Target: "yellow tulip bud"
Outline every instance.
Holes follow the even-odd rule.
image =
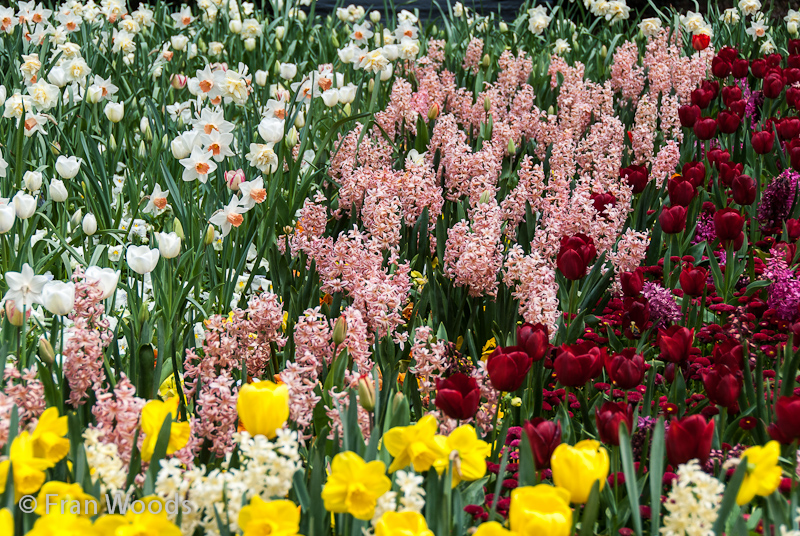
[[[371,412],[375,409],[375,387],[371,378],[367,375],[362,375],[358,383],[358,395],[359,403],[366,411]]]
[[[175,218],[173,224],[173,230],[178,236],[181,240],[185,240],[185,236],[182,225],[179,220],[180,219]]]
[[[48,340],[44,337],[40,337],[38,347],[38,354],[42,361],[48,364],[53,364],[55,356],[54,350],[52,346]]]
[[[237,411],[242,425],[252,436],[263,435],[270,439],[276,437],[278,429],[282,428],[289,415],[289,396],[288,387],[284,384],[279,385],[269,381],[263,381],[244,385],[240,391],[237,402]]]
[[[534,534],[542,536],[570,536],[572,527],[572,511],[569,505],[570,492],[560,487],[554,487],[547,484],[540,484],[536,486],[528,486],[515,489],[511,494],[511,502],[509,512],[509,523],[512,532],[520,534]]]
[[[214,229],[213,225],[209,224],[206,231],[204,239],[204,243],[205,245],[209,245],[213,243],[214,239]]]
[[[433,103],[430,107],[427,116],[430,122],[438,118],[440,111],[439,105],[437,103]]]
[[[599,482],[599,489],[602,491],[609,473],[610,466],[609,455],[605,448],[597,440],[584,440],[573,446],[563,443],[556,448],[551,457],[551,465],[554,483],[559,487],[566,489],[570,494],[570,500],[574,503],[586,503],[595,480]]]
[[[340,316],[336,321],[334,325],[333,334],[333,341],[336,346],[341,345],[344,341],[346,337],[347,331],[347,324],[346,320],[344,316]]]

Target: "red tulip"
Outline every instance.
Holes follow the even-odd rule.
[[[714,420],[707,421],[702,415],[693,415],[680,419],[671,420],[665,438],[667,456],[670,464],[676,467],[693,459],[697,459],[701,465],[705,464],[709,458],[714,430]]]
[[[533,361],[524,350],[518,347],[498,347],[492,353],[487,360],[486,366],[490,381],[492,385],[496,390],[506,392],[513,392],[519,389],[532,365]]]
[[[701,162],[696,162],[692,161],[684,164],[682,168],[682,174],[685,179],[689,181],[697,188],[705,185],[706,172],[704,164]]]
[[[580,233],[574,236],[562,238],[560,249],[557,255],[557,267],[568,280],[577,280],[583,278],[586,274],[587,269],[596,256],[596,250],[592,239],[584,234]]]
[[[475,414],[480,403],[481,393],[476,379],[461,373],[456,373],[444,380],[438,380],[436,385],[437,391],[435,404],[444,414],[453,419],[464,420],[472,418]]]
[[[708,107],[714,97],[714,93],[713,90],[701,87],[696,89],[691,92],[691,103],[701,109],[704,109]]]
[[[646,299],[642,297],[640,298],[630,298],[625,300],[624,313],[623,313],[621,326],[624,328],[625,336],[630,339],[638,339],[641,335],[649,326],[649,320],[650,316],[648,303]]]
[[[785,141],[797,137],[800,132],[800,120],[796,117],[787,117],[775,123],[776,129],[780,138]]]
[[[730,158],[730,152],[727,150],[723,150],[719,148],[712,148],[707,152],[706,156],[708,160],[715,168],[719,169],[722,164],[729,162]]]
[[[669,234],[674,234],[682,232],[685,228],[686,222],[686,211],[685,207],[678,205],[670,207],[663,207],[660,215],[659,216],[659,222],[664,233]]]
[[[784,396],[780,397],[775,405],[775,410],[776,420],[775,424],[785,438],[788,438],[790,443],[793,439],[800,438],[800,396]]]
[[[727,365],[731,370],[738,369],[743,369],[744,363],[744,359],[743,346],[730,339],[716,344],[713,350],[713,360],[716,365]]]
[[[680,122],[683,127],[692,128],[701,116],[701,110],[699,106],[695,105],[684,105],[679,108],[678,113]]]
[[[610,357],[606,356],[604,366],[612,382],[621,389],[632,389],[641,383],[644,377],[645,369],[644,357],[640,354],[637,354],[635,348],[627,348],[616,354]]]
[[[608,401],[596,410],[595,414],[598,433],[602,442],[608,444],[618,446],[620,442],[619,435],[620,424],[625,423],[628,433],[632,432],[633,406],[622,402],[617,403]]]
[[[589,341],[572,345],[563,344],[559,349],[558,354],[553,364],[557,380],[563,385],[570,387],[579,387],[584,385],[591,379],[597,376],[602,370],[605,352],[605,348],[599,348]]]
[[[754,180],[747,175],[741,175],[734,179],[732,184],[733,196],[734,201],[738,204],[744,206],[752,204],[755,200],[756,194],[756,185]]]
[[[741,123],[740,117],[734,113],[726,111],[721,111],[718,115],[718,123],[721,134],[731,134],[737,131]]]
[[[517,347],[523,349],[534,362],[542,360],[545,356],[550,348],[548,328],[542,324],[525,323],[517,328]]]
[[[607,193],[591,193],[590,198],[596,211],[597,211],[599,215],[607,216],[606,210],[607,208],[616,206],[617,199],[613,194]]]
[[[712,118],[707,117],[699,119],[693,126],[693,130],[698,139],[705,141],[712,139],[716,135],[717,121]]]
[[[639,266],[636,270],[629,272],[620,272],[620,282],[624,296],[634,297],[639,296],[643,288],[644,279],[643,274],[643,269]]]
[[[774,133],[770,131],[761,131],[752,135],[751,144],[755,153],[760,154],[765,154],[769,153],[773,150],[774,140]]]
[[[676,363],[680,363],[688,360],[691,352],[694,333],[694,329],[690,329],[679,326],[672,326],[667,329],[659,329],[658,341],[661,359],[667,362]]]
[[[698,34],[692,36],[692,46],[696,51],[701,51],[708,47],[710,43],[710,37],[706,34]]]
[[[679,278],[682,289],[686,295],[693,297],[701,296],[707,285],[707,272],[704,268],[696,267],[689,267],[681,271]]]
[[[733,164],[735,163],[726,162],[719,165],[720,171],[720,180],[726,185],[731,187],[733,180],[741,174],[743,170],[743,164],[739,163]]]
[[[750,66],[752,74],[757,78],[764,78],[766,75],[768,67],[766,60],[762,59],[753,60]]]
[[[732,62],[732,73],[735,79],[741,79],[747,77],[749,69],[749,63],[747,59],[737,59]]]
[[[773,53],[766,56],[765,57],[768,67],[775,68],[780,66],[783,60],[782,55],[778,53]]]
[[[796,87],[789,87],[786,91],[786,99],[787,105],[793,108],[797,109],[800,105],[800,88]]]
[[[745,220],[737,210],[730,208],[726,208],[721,210],[716,211],[714,215],[714,226],[717,237],[724,243],[737,240],[742,231]]]
[[[620,169],[620,177],[626,179],[628,184],[632,187],[633,194],[641,193],[646,187],[648,180],[648,169],[644,166],[632,165],[628,167]]]
[[[742,99],[732,102],[728,106],[730,111],[735,114],[741,119],[743,119],[746,111],[747,101]]]
[[[718,51],[717,55],[721,58],[728,62],[734,62],[738,57],[739,53],[736,49],[729,46],[726,46]]]
[[[562,431],[560,422],[554,422],[538,417],[524,423],[523,429],[528,438],[531,448],[537,470],[542,470],[550,467],[550,459],[554,450],[561,442]]]
[[[766,76],[763,83],[763,92],[766,98],[777,99],[781,94],[785,85],[781,75],[774,73]]]
[[[743,385],[743,375],[740,369],[732,369],[725,365],[715,365],[702,372],[702,377],[705,389],[708,397],[713,403],[730,409],[736,404]]]
[[[800,168],[800,139],[792,139],[786,146],[786,151],[789,155],[792,168],[796,170]]]
[[[797,219],[789,219],[785,221],[786,225],[787,232],[789,239],[793,240],[797,240],[800,236],[800,221]]]
[[[726,86],[722,88],[722,94],[723,102],[726,106],[730,106],[731,103],[741,100],[743,95],[742,91],[740,87],[733,85],[735,86]]]
[[[679,205],[687,208],[696,194],[696,189],[692,182],[682,176],[677,175],[668,181],[668,190],[671,206]]]
[[[730,63],[722,58],[718,56],[713,58],[712,63],[711,69],[713,75],[719,78],[725,78],[731,73],[732,67]]]
[[[794,56],[800,54],[800,39],[790,39],[787,44],[787,49],[790,55]]]

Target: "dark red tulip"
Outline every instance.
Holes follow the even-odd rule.
[[[633,406],[622,402],[617,403],[608,401],[603,403],[601,407],[597,409],[595,414],[598,433],[602,442],[606,444],[618,446],[620,442],[619,435],[620,424],[624,423],[629,434],[632,430]]]
[[[738,369],[743,369],[744,359],[743,346],[731,339],[715,344],[713,351],[713,360],[714,364],[728,366],[731,370]]]
[[[679,205],[687,208],[696,194],[696,189],[692,182],[679,174],[668,180],[668,190],[671,206]]]
[[[607,208],[616,206],[617,199],[612,193],[592,193],[590,197],[594,207],[599,215],[607,216],[606,210]]]
[[[643,356],[636,353],[636,348],[626,348],[621,352],[605,358],[605,369],[613,383],[621,389],[631,389],[639,385],[643,381],[645,370],[645,365]]]
[[[797,219],[789,219],[785,221],[786,225],[787,232],[789,239],[793,240],[797,240],[800,236],[800,221]]]
[[[726,111],[721,111],[718,115],[718,125],[721,133],[726,134],[731,134],[737,131],[741,123],[739,116],[734,113]]]
[[[705,89],[701,87],[696,89],[691,92],[691,103],[701,109],[707,108],[710,104],[714,96],[714,92],[709,89]]]
[[[692,128],[701,116],[701,110],[699,106],[695,105],[684,105],[679,108],[678,113],[680,122],[683,127]]]
[[[586,274],[587,268],[594,260],[596,256],[596,250],[592,238],[584,234],[580,233],[574,236],[562,238],[559,252],[557,256],[557,267],[568,280],[577,280],[583,278]]]
[[[708,421],[701,415],[692,415],[681,419],[675,419],[670,422],[665,438],[667,457],[670,464],[676,467],[693,459],[697,459],[701,465],[705,464],[709,458],[714,432],[714,419]]]
[[[720,174],[720,178],[721,182],[728,186],[731,186],[735,178],[742,174],[743,168],[743,163],[735,163],[728,162],[720,164],[719,168]]]
[[[547,353],[550,347],[549,338],[549,329],[541,323],[533,324],[527,322],[517,328],[517,347],[522,348],[533,361],[539,361],[543,359]]]
[[[740,59],[733,60],[732,64],[732,73],[734,78],[741,79],[747,77],[749,69],[749,63],[747,59]]]
[[[746,111],[747,101],[742,99],[732,102],[728,106],[730,111],[735,114],[741,119],[743,119]]]
[[[796,117],[787,117],[775,123],[776,129],[780,138],[785,141],[797,137],[800,133],[800,120]]]
[[[708,160],[715,168],[719,169],[722,164],[730,161],[730,152],[727,150],[723,150],[719,148],[712,148],[707,152],[706,157]]]
[[[800,39],[790,39],[787,44],[787,49],[790,55],[794,56],[800,54]]]
[[[795,170],[800,169],[800,139],[792,139],[786,146],[786,152],[789,154],[791,165]]]
[[[692,297],[697,297],[702,295],[707,285],[707,279],[708,275],[706,269],[699,267],[688,267],[681,271],[679,278],[682,290],[688,295]]]
[[[761,131],[752,135],[751,142],[754,151],[758,154],[765,154],[769,153],[773,150],[774,140],[774,133],[770,131]]]
[[[773,53],[766,56],[765,57],[768,67],[773,68],[779,67],[782,63],[783,59],[782,55],[778,53]]]
[[[790,68],[800,68],[800,55],[796,54],[791,54],[787,59],[787,67]]]
[[[800,437],[800,396],[781,396],[775,405],[776,425],[781,432],[783,436],[792,440]]]
[[[705,165],[701,162],[690,161],[684,164],[682,168],[682,174],[685,179],[690,181],[695,188],[697,188],[705,185],[706,174]]]
[[[711,139],[716,135],[717,125],[717,120],[707,117],[699,119],[693,126],[693,130],[698,139],[705,141]]]
[[[796,87],[789,87],[786,91],[786,101],[789,106],[796,109],[800,106],[800,88]]]
[[[722,58],[718,56],[713,58],[711,67],[712,73],[715,76],[722,79],[727,77],[731,73],[732,67],[730,63]]]
[[[666,329],[659,329],[658,339],[658,343],[660,350],[660,356],[663,361],[674,363],[680,363],[686,361],[690,356],[693,342],[694,330],[679,326],[672,326]]]
[[[763,84],[763,92],[766,98],[777,99],[781,94],[785,85],[783,79],[780,75],[773,73],[765,77]]]
[[[739,53],[736,49],[729,46],[726,46],[718,51],[717,56],[728,62],[734,62],[738,57]]]
[[[641,193],[647,185],[649,172],[645,166],[633,165],[628,167],[620,169],[620,177],[626,179],[628,184],[632,187],[633,194]]]
[[[769,67],[765,59],[757,59],[752,61],[750,68],[753,75],[757,78],[765,78],[766,74]]]
[[[528,438],[532,451],[537,470],[542,470],[550,467],[550,459],[554,450],[561,442],[562,431],[560,421],[555,422],[546,420],[540,417],[537,417],[529,421],[526,421],[523,426],[523,430]]]
[[[685,207],[678,205],[670,207],[663,207],[660,215],[659,216],[659,222],[664,233],[669,234],[674,234],[682,232],[685,228],[686,222],[686,211]]]
[[[779,242],[774,245],[774,248],[777,252],[777,256],[783,258],[787,265],[792,265],[796,256],[797,248],[797,244],[790,244],[783,242]]]
[[[591,379],[597,376],[602,370],[605,352],[605,348],[600,348],[587,340],[586,342],[570,345],[563,344],[559,349],[553,364],[557,380],[563,385],[570,387],[579,387],[584,385]]]
[[[698,34],[692,36],[692,46],[696,51],[701,51],[705,49],[709,46],[710,42],[710,37],[706,34]]]
[[[796,67],[792,67],[784,70],[783,74],[785,78],[786,85],[791,85],[797,82],[800,82],[800,68]]]
[[[740,175],[734,179],[732,184],[733,198],[736,203],[743,206],[750,205],[755,201],[756,193],[756,185],[754,180],[747,175]]]
[[[731,103],[741,100],[743,95],[742,91],[740,87],[733,85],[735,86],[726,86],[721,89],[723,102],[726,106],[730,106]]]
[[[620,272],[620,281],[623,293],[625,296],[634,297],[638,296],[642,292],[644,280],[643,270],[640,266],[636,270],[629,272]]]
[[[649,321],[650,315],[648,302],[644,297],[634,299],[630,298],[625,300],[624,311],[621,325],[624,329],[625,336],[630,339],[638,339],[642,334],[650,325]]]
[[[459,372],[443,380],[438,380],[436,385],[437,391],[435,404],[444,414],[453,419],[464,420],[472,418],[475,414],[480,403],[481,393],[476,379]]]
[[[743,385],[743,375],[741,370],[737,369],[732,369],[725,365],[715,365],[708,368],[702,372],[702,377],[707,396],[715,404],[730,409],[736,404]]]
[[[794,440],[793,438],[787,437],[776,423],[772,423],[767,427],[767,431],[770,437],[774,440],[786,445],[791,444]]]
[[[744,225],[745,219],[737,210],[730,208],[725,208],[715,212],[713,220],[716,234],[719,239],[724,243],[737,240],[742,231]]]
[[[490,381],[492,385],[496,390],[506,392],[513,392],[519,389],[532,365],[533,361],[524,350],[518,347],[498,347],[492,353],[487,360],[486,366]]]

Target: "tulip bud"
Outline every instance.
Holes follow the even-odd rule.
[[[124,102],[116,103],[110,102],[105,105],[104,112],[107,118],[113,123],[118,123],[123,119],[124,115]]]
[[[368,88],[369,93],[372,93],[374,89],[374,78],[369,79]]]
[[[145,115],[140,121],[140,131],[143,135],[145,140],[149,142],[153,139],[153,135],[152,130],[150,126],[148,118]]]
[[[283,51],[282,50],[282,46],[281,41],[275,41],[274,45],[276,50],[279,52]]]
[[[499,28],[502,34],[508,32],[509,27],[505,21],[501,21],[499,25]]]
[[[301,109],[297,114],[295,121],[295,125],[294,126],[298,129],[302,129],[305,125],[305,115],[304,113]]]
[[[332,45],[336,48],[339,48],[339,42],[335,34],[336,33],[332,33],[331,41]]]
[[[14,300],[6,300],[5,305],[5,313],[8,320],[13,326],[20,327],[23,325],[23,314],[22,309],[16,308]],[[26,310],[26,316],[30,316],[30,310]]]
[[[430,107],[427,116],[430,122],[436,119],[437,119],[440,113],[440,109],[438,104],[437,103],[433,103]]]
[[[555,114],[555,110],[553,106],[552,105],[548,107],[548,115],[553,115]]]
[[[214,239],[214,229],[213,225],[209,224],[206,231],[204,239],[204,245],[209,245],[213,243]]]
[[[486,113],[490,112],[491,108],[491,101],[489,97],[487,95],[484,99],[484,109]]]
[[[266,71],[261,70],[257,70],[255,74],[255,82],[258,86],[262,87],[266,86],[267,80],[267,75]]]
[[[251,51],[255,50],[256,44],[256,40],[253,38],[249,38],[244,41],[245,48],[247,51]]]
[[[484,69],[488,69],[491,64],[491,59],[489,55],[490,54],[485,54],[482,59],[482,66]]]
[[[397,392],[393,398],[392,409],[393,413],[397,413],[405,400],[405,395],[401,392]]]
[[[360,406],[369,412],[374,411],[375,405],[375,388],[372,379],[367,375],[362,375],[358,382],[358,397]]]
[[[370,13],[370,19],[373,24],[377,24],[379,23],[381,19],[381,15],[380,11],[375,10]]]
[[[299,135],[297,130],[293,125],[287,133],[284,139],[286,144],[287,148],[291,149],[296,146],[299,140]]]
[[[87,236],[91,236],[95,234],[97,230],[97,222],[96,218],[93,214],[89,213],[83,218],[82,225],[82,230]]]
[[[185,240],[185,236],[182,225],[178,218],[175,218],[173,222],[173,231],[181,240]]]
[[[603,45],[600,52],[601,58],[605,59],[607,57],[608,51],[606,45]]]
[[[109,138],[109,148],[113,151],[115,151],[117,147],[117,143],[113,134],[111,134]]]
[[[55,359],[55,355],[53,347],[50,343],[44,336],[39,338],[38,350],[38,354],[42,361],[48,364],[53,364]]]
[[[242,27],[242,23],[240,20],[234,19],[229,22],[229,29],[232,33],[237,34],[241,33]]]
[[[285,35],[285,30],[286,30],[284,26],[276,26],[275,31],[276,39],[280,41],[281,39],[282,41]]]
[[[492,198],[494,197],[492,193],[489,190],[482,192],[481,197],[480,195],[479,202],[480,204],[484,204],[489,203]]]
[[[337,347],[344,343],[347,333],[347,323],[345,317],[341,316],[337,320],[334,325],[333,334],[333,342]]]
[[[82,220],[83,216],[82,211],[79,207],[78,210],[74,212],[70,219],[70,223],[71,227],[75,228],[82,224]]]
[[[350,103],[348,101],[343,108],[343,112],[345,116],[349,116],[350,115],[352,110],[351,109]]]
[[[516,153],[516,147],[513,139],[510,138],[507,147],[507,155],[515,155]]]
[[[150,318],[150,314],[148,308],[147,303],[143,301],[140,308],[138,318],[139,324],[142,325]]]
[[[140,143],[138,149],[138,154],[139,158],[143,159],[143,160],[147,158],[147,150],[144,141],[140,141]]]

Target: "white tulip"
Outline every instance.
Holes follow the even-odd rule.
[[[357,88],[354,84],[348,84],[340,89],[339,90],[339,102],[345,104],[352,103],[355,99]]]
[[[258,86],[262,87],[266,86],[267,82],[267,75],[266,71],[262,70],[257,70],[255,73],[255,82]]]
[[[280,66],[280,76],[286,80],[290,80],[294,79],[297,74],[297,68],[296,64],[290,63],[282,63]]]
[[[62,202],[66,201],[68,197],[68,193],[66,188],[64,184],[61,180],[57,179],[52,179],[49,188],[49,194],[51,198],[54,202]]]
[[[305,126],[305,116],[304,111],[300,110],[296,117],[295,122],[294,124],[296,128],[301,129]]]
[[[97,230],[97,222],[96,218],[93,214],[89,213],[83,218],[82,225],[82,230],[87,236],[91,236],[95,234]]]
[[[265,118],[259,123],[258,128],[259,135],[268,143],[278,143],[284,138],[284,121],[273,117]]]
[[[337,89],[332,88],[327,90],[322,93],[321,97],[325,105],[330,108],[337,105],[339,101],[339,93]]]
[[[57,173],[64,179],[73,179],[78,173],[82,160],[74,156],[66,157],[62,155],[58,157],[55,166]]]
[[[99,287],[103,292],[102,299],[106,299],[113,295],[118,283],[120,275],[120,271],[116,271],[111,268],[101,268],[97,266],[91,266],[86,269],[84,276],[86,280],[92,282],[92,281],[97,282]]]
[[[230,21],[229,25],[229,29],[232,33],[237,34],[241,33],[242,28],[242,24],[241,20],[234,19]]]
[[[67,82],[66,78],[66,74],[64,70],[61,66],[54,66],[51,70],[47,78],[50,83],[60,88],[65,87]]]
[[[140,131],[141,133],[146,135],[147,134],[147,130],[150,129],[149,119],[145,116],[141,118],[140,123]]]
[[[283,26],[277,26],[275,29],[276,39],[280,41],[284,38],[285,34],[285,27]]]
[[[47,310],[55,315],[64,316],[70,313],[74,309],[75,293],[75,285],[73,282],[51,281],[44,285],[42,292],[42,303]]]
[[[14,196],[13,201],[15,212],[17,217],[23,220],[30,218],[35,213],[36,207],[36,199],[32,196],[21,191]]]
[[[256,46],[256,40],[253,38],[246,38],[244,42],[245,48],[247,51],[251,51],[255,50]]]
[[[160,254],[158,249],[151,249],[146,245],[140,246],[128,246],[126,253],[126,259],[129,267],[135,272],[141,275],[151,272],[154,270],[158,262]]]
[[[6,204],[0,199],[0,234],[3,234],[9,231],[12,227],[14,223],[15,219],[15,209],[13,204]]]
[[[390,62],[380,73],[380,77],[381,81],[388,81],[391,77],[393,73],[393,66]]]
[[[27,171],[23,176],[23,181],[25,188],[32,192],[37,192],[41,188],[43,177],[41,172],[31,171]]]
[[[370,13],[370,20],[375,24],[379,23],[381,19],[381,15],[380,11],[375,10]]]
[[[100,86],[92,85],[86,90],[86,100],[91,103],[96,103],[100,102],[103,98],[103,90]]]
[[[187,36],[181,35],[175,35],[170,38],[172,48],[177,51],[181,51],[185,50],[189,40]]]
[[[108,102],[104,108],[104,112],[107,118],[113,123],[118,123],[123,119],[124,115],[124,103],[121,102],[119,103]]]
[[[181,238],[174,232],[169,233],[157,233],[156,235],[160,254],[165,258],[170,259],[176,257],[180,254],[181,246]]]

